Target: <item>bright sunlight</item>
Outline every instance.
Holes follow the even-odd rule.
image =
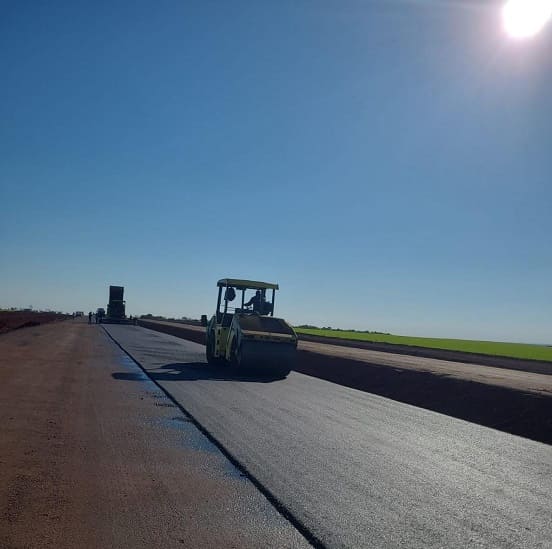
[[[520,39],[529,38],[534,36],[540,32],[552,16],[552,0],[508,0],[504,5],[502,13],[504,28],[507,34],[513,38]]]

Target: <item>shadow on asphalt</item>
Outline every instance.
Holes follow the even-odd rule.
[[[201,380],[228,381],[267,383],[284,379],[288,376],[277,374],[269,374],[249,373],[239,372],[227,366],[213,366],[203,363],[173,363],[164,365],[154,370],[150,370],[146,373],[150,378],[156,381],[197,381]],[[115,372],[111,375],[115,380],[136,381],[144,379],[144,373]]]

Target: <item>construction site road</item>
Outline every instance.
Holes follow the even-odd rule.
[[[322,547],[384,547],[425,548],[462,547],[539,548],[552,547],[552,446],[533,441],[295,372],[284,379],[249,378],[237,377],[225,369],[206,366],[203,345],[134,326],[106,326],[106,330],[139,363],[148,375],[198,422],[312,537]]]
[[[136,549],[189,547],[210,548],[309,547],[309,543],[255,486],[140,369],[108,336],[101,327],[71,320],[59,323],[27,328],[0,336],[0,528],[0,548],[5,549],[131,548]]]

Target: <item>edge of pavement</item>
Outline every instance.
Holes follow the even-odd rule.
[[[179,402],[161,385],[154,379],[150,377],[148,372],[136,358],[126,349],[122,346],[106,327],[102,325],[103,330],[106,334],[140,369],[148,379],[158,387],[166,396],[193,424],[210,442],[214,444],[236,469],[250,480],[251,482],[276,510],[279,513],[316,549],[325,549],[326,547],[321,540],[317,537],[299,520],[288,510],[286,506],[275,497],[232,453],[214,436]]]

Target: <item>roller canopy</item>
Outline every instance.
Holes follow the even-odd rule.
[[[109,288],[109,300],[112,301],[123,301],[124,289],[124,287],[120,286],[115,286],[111,285]]]
[[[232,279],[228,278],[219,280],[217,284],[218,287],[226,287],[230,286],[234,287],[239,290],[244,289],[271,289],[278,290],[279,288],[278,284],[269,283],[265,282],[248,280],[238,279]]]

